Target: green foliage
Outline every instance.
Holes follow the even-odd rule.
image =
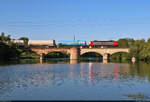
[[[82,58],[91,57],[92,58],[93,57],[97,58],[96,57],[98,58],[103,57],[99,54],[94,52],[88,52],[90,53],[86,53],[80,56],[81,58],[84,57]]]
[[[19,56],[19,51],[15,48],[13,46],[9,46],[11,45],[11,40],[10,35],[6,36],[5,37],[5,33],[3,31],[0,36],[0,60],[6,60],[10,58],[17,58],[18,54]]]
[[[0,38],[0,39],[2,42],[5,41],[5,34],[6,33],[2,32]]]
[[[128,38],[123,38],[118,40],[119,46],[121,48],[130,48],[130,50],[129,54],[122,56],[123,59],[132,59],[130,58],[135,57],[137,61],[138,60],[142,60],[146,61],[150,60],[150,37],[147,41],[147,43],[144,39],[136,40]],[[110,57],[113,59],[118,60],[119,60],[119,55],[120,57],[119,53],[117,54],[116,54]]]
[[[5,36],[5,34],[3,31],[0,36],[0,60],[7,60],[11,58],[19,58],[19,56],[22,51],[21,49],[17,49],[19,48],[18,45],[18,44],[13,43],[13,40],[11,40],[11,36],[9,35]],[[25,37],[21,37],[20,40],[24,40],[25,45],[27,48],[28,44],[28,41],[29,39]],[[31,54],[31,56],[35,56],[33,55]]]
[[[69,58],[69,55],[65,54],[67,53],[57,52],[53,52],[48,54],[44,57],[47,58]]]
[[[19,54],[19,51],[16,49],[10,46],[3,44],[5,43],[0,43],[0,60],[8,60],[10,58],[17,58]]]
[[[128,42],[128,40],[126,39],[119,39],[118,41],[120,49],[121,48],[125,48],[129,47]]]
[[[110,58],[111,58],[111,61],[125,61],[129,59],[130,59],[129,54],[124,52],[120,52],[112,54]]]
[[[131,44],[134,42],[134,39],[130,38],[122,38],[118,40],[119,46],[121,48],[128,48],[130,45]]]
[[[23,40],[24,42],[25,47],[28,47],[28,43],[29,39],[26,37],[20,37],[19,40]]]
[[[150,60],[150,37],[147,41],[147,43],[144,39],[136,40],[129,45],[130,51],[129,56],[131,57],[129,58],[134,57],[138,60],[142,60],[146,61]]]
[[[140,60],[141,59],[145,59],[147,57],[148,53],[147,50],[148,52],[147,47],[147,45],[148,43],[144,41],[146,40],[142,39],[141,40],[137,40],[131,44],[130,45],[130,56],[132,56],[133,58],[133,55],[136,59]]]
[[[23,51],[19,56],[19,58],[26,59],[39,59],[41,57],[35,53],[31,51]]]

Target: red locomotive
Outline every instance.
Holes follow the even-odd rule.
[[[95,47],[108,48],[114,47],[118,47],[118,41],[100,41],[94,40],[96,41],[91,41],[89,42],[89,46]]]

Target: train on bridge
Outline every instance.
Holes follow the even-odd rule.
[[[29,46],[32,47],[39,47],[37,48],[42,47],[53,48],[51,47],[62,48],[60,47],[64,48],[68,48],[74,46],[84,48],[111,48],[118,47],[118,41],[112,41],[114,40],[106,41],[100,41],[96,40],[87,42],[86,40],[57,40],[59,41],[53,40],[29,40],[28,43]],[[20,42],[20,45],[22,45],[22,41],[18,41],[18,42],[15,42],[19,44]]]

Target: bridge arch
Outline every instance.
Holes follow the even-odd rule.
[[[120,52],[116,52],[109,54],[112,55],[119,53],[124,53],[129,54],[129,52],[119,51]]]
[[[83,55],[87,53],[95,53],[100,55],[103,56],[103,53],[99,51],[95,50],[90,50],[82,49],[80,53],[80,55]]]
[[[86,57],[84,58],[88,57],[95,58],[93,57],[98,57],[102,59],[103,59],[103,55],[101,53],[95,52],[86,52],[81,54],[80,55],[81,59],[82,58]]]
[[[124,48],[119,48],[117,49],[116,49],[109,51],[109,54],[112,55],[116,53],[129,53],[129,49],[128,48],[124,49],[126,48],[122,49]]]
[[[80,54],[80,56],[81,56],[88,53],[94,53],[100,55],[100,56],[104,55],[100,53],[95,51],[88,51],[90,52],[85,52]]]
[[[53,52],[49,52],[43,56],[45,57],[43,58],[69,58],[70,54],[64,51],[51,51]]]
[[[40,56],[40,55],[33,51],[29,50],[25,51],[20,52],[19,57],[25,59],[34,59],[34,58],[38,59]]]
[[[116,52],[111,54],[110,57],[111,61],[121,61],[119,62],[126,61],[128,59],[129,59],[128,53],[129,54],[128,52],[120,51],[121,52]]]

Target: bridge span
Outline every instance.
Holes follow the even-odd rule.
[[[70,55],[70,59],[78,59],[80,55],[90,52],[94,52],[99,54],[103,56],[103,61],[106,60],[108,60],[108,55],[111,55],[118,52],[124,52],[129,53],[129,48],[32,48],[30,49],[40,55],[40,59],[44,59],[44,55],[45,55],[52,52],[62,52]]]

